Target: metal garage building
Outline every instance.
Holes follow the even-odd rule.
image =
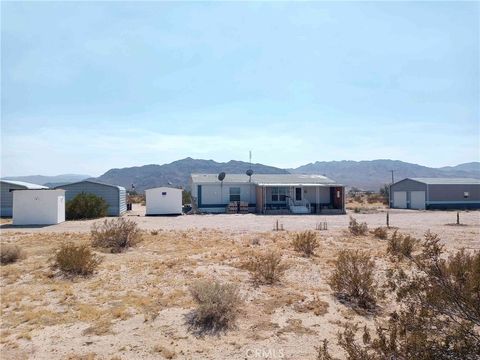
[[[0,204],[1,202],[0,211],[0,217],[12,217],[13,201],[13,190],[27,190],[47,189],[47,187],[40,185],[26,182],[9,180],[0,180],[0,186],[1,190],[0,195]]]
[[[480,180],[467,178],[407,178],[390,185],[390,208],[417,209],[480,209]]]
[[[88,180],[58,186],[54,189],[62,189],[66,190],[65,197],[67,202],[71,200],[80,193],[90,193],[102,198],[108,203],[108,216],[119,216],[127,211],[126,198],[126,189],[122,187],[113,185],[96,182]]]

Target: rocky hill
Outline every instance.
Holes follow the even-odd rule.
[[[96,179],[102,182],[123,186],[130,190],[133,183],[137,191],[141,192],[149,188],[160,186],[179,186],[189,189],[189,177],[191,173],[217,173],[221,172],[232,173],[245,173],[250,167],[250,163],[239,161],[231,161],[224,163],[207,160],[186,158],[168,164],[160,165],[148,165],[118,169],[111,169]],[[260,164],[252,164],[251,167],[255,173],[274,174],[288,173],[287,170]]]
[[[394,170],[394,180],[397,181],[407,177],[459,177],[480,178],[480,163],[476,162],[457,165],[453,167],[433,168],[428,167],[396,160],[380,159],[381,160],[363,161],[332,161],[311,163],[294,169],[288,169],[293,173],[316,174],[322,174],[350,187],[354,186],[361,189],[377,191],[382,185],[391,183],[391,170]]]

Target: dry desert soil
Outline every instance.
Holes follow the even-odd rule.
[[[344,355],[336,343],[336,337],[345,322],[354,322],[371,327],[394,310],[395,304],[387,298],[380,301],[377,315],[360,314],[334,297],[328,282],[337,253],[342,249],[358,249],[369,253],[375,261],[377,281],[380,287],[385,287],[385,271],[393,262],[386,253],[386,242],[371,235],[353,237],[348,231],[349,215],[373,228],[385,225],[385,211],[335,216],[186,215],[175,217],[144,217],[144,207],[137,206],[125,218],[135,221],[142,230],[143,241],[123,253],[113,254],[94,250],[103,260],[94,274],[87,277],[66,278],[51,268],[51,259],[57,248],[66,241],[90,243],[90,227],[96,221],[74,221],[46,227],[16,228],[4,220],[0,226],[2,243],[17,244],[25,255],[16,263],[0,266],[1,315],[0,352],[2,359],[310,359],[316,359],[316,348],[324,338],[328,339],[333,353],[342,359]],[[189,286],[203,278],[238,285],[243,301],[239,317],[234,328],[222,334],[199,336],[189,331],[185,318],[195,306],[189,291]],[[480,211],[460,212],[461,226],[450,225],[456,221],[456,211],[390,211],[390,226],[420,239],[427,230],[439,234],[448,253],[464,247],[467,251],[480,250]],[[242,265],[249,255],[267,250],[277,251],[288,268],[280,282],[273,285],[259,285],[254,283],[249,272]],[[314,230],[321,244],[315,256],[307,259],[294,251],[291,242],[296,232]],[[315,231],[318,222],[327,222],[328,230]],[[277,219],[285,231],[272,231]]]

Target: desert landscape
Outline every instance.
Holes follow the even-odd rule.
[[[122,253],[112,253],[95,249],[95,254],[102,258],[98,267],[90,276],[66,276],[51,266],[55,253],[64,242],[91,243],[90,226],[102,220],[72,221],[48,227],[16,228],[2,221],[2,244],[16,244],[23,254],[15,263],[1,266],[1,353],[3,359],[261,359],[316,359],[323,339],[328,339],[330,352],[342,360],[346,355],[337,343],[337,336],[346,323],[355,323],[372,329],[395,309],[395,303],[387,290],[386,270],[394,264],[403,264],[387,254],[388,241],[375,236],[371,230],[385,226],[386,208],[365,214],[350,212],[346,215],[334,216],[183,215],[176,217],[143,217],[144,207],[135,204],[134,210],[123,218],[134,221],[139,227],[142,240]],[[448,254],[463,248],[468,252],[480,249],[480,211],[460,212],[461,225],[455,225],[456,211],[389,210],[390,228],[385,229],[389,237],[396,231],[421,239],[427,230],[438,234]],[[374,276],[379,288],[388,294],[378,300],[375,312],[363,312],[336,297],[329,284],[338,252],[347,249],[359,250],[369,255],[375,266]],[[188,323],[189,315],[196,306],[190,288],[202,279],[237,285],[241,301],[234,326],[215,334],[203,334],[193,331]],[[253,255],[272,251],[279,255],[285,270],[276,282],[269,284],[257,282],[246,264]],[[319,246],[309,258],[294,249],[292,242],[296,235],[307,230],[314,232]],[[349,216],[367,224],[369,231],[364,235],[353,235],[349,230]],[[319,222],[327,222],[327,230],[315,230]],[[277,222],[284,227],[282,232],[272,230]],[[414,250],[418,252],[420,241]]]

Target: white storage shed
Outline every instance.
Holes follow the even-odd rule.
[[[175,215],[182,214],[182,189],[167,187],[159,187],[145,190],[146,198],[146,215]]]
[[[65,190],[53,190],[45,189],[43,190],[17,190],[13,191],[13,225],[51,225],[60,223],[65,221]]]

